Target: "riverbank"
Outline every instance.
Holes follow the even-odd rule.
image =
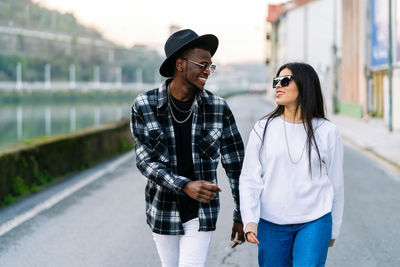
[[[93,127],[67,134],[38,138],[28,141],[23,142],[0,151],[0,206],[8,205],[23,197],[27,196],[53,184],[55,180],[78,171],[83,170],[100,162],[110,158],[133,148],[133,142],[129,127],[129,120],[125,119],[120,121],[112,122]]]

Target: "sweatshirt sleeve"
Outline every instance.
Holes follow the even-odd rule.
[[[262,166],[260,158],[261,153],[260,152],[262,133],[260,134],[254,129],[258,126],[255,126],[251,132],[249,138],[245,153],[244,161],[239,181],[240,203],[240,208],[245,232],[248,225],[258,224],[260,216],[260,199],[263,186],[262,175]]]
[[[335,130],[334,139],[332,140],[329,152],[329,161],[328,176],[331,181],[334,191],[334,197],[332,211],[332,239],[336,239],[339,235],[340,229],[342,222],[343,213],[344,205],[344,189],[343,166],[343,145],[341,136],[337,128]]]

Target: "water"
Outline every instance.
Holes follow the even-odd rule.
[[[81,129],[93,126],[110,121],[119,120],[124,117],[128,118],[130,115],[130,110],[131,102],[125,102],[118,103],[109,103],[105,102],[85,104],[86,103],[74,104],[49,104],[37,105],[27,104],[15,106],[9,105],[0,106],[0,149],[21,141],[28,140],[36,137],[53,135],[71,132]]]
[[[129,118],[131,105],[135,97],[140,92],[131,90],[125,91],[118,91],[114,90],[104,91],[56,91],[42,91],[22,92],[0,91],[0,150],[13,144],[42,136],[48,136],[71,132],[103,123],[111,121],[119,120],[124,117]],[[229,88],[231,89],[220,89],[216,93],[221,96],[226,96],[232,94],[236,94],[248,90]]]

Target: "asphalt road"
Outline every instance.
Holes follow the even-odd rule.
[[[138,172],[132,155],[128,161],[46,210],[8,232],[0,236],[0,266],[24,267],[29,266],[48,267],[59,266],[161,266],[149,227],[145,224],[145,209],[144,196],[145,178]],[[385,165],[353,148],[345,146],[345,213],[341,234],[334,247],[329,250],[327,266],[364,266],[400,266],[400,232],[399,228],[400,216],[400,176]],[[223,169],[219,168],[219,184],[223,191],[221,195],[221,212],[208,256],[207,266],[237,266],[246,267],[257,266],[257,246],[246,243],[233,249],[230,248],[230,234],[232,222],[233,201]],[[231,97],[228,102],[233,110],[240,131],[246,144],[248,135],[255,121],[272,109],[272,105],[265,103],[259,95]],[[105,169],[113,161],[109,161],[72,177],[52,188],[10,207],[0,210],[0,224],[74,185],[83,179]]]

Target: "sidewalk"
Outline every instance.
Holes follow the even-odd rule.
[[[389,132],[388,128],[381,119],[370,118],[367,122],[367,120],[351,118],[344,115],[337,115],[330,114],[328,118],[337,125],[342,135],[344,141],[348,142],[355,146],[368,151],[399,168],[400,168],[400,132],[397,131]]]

